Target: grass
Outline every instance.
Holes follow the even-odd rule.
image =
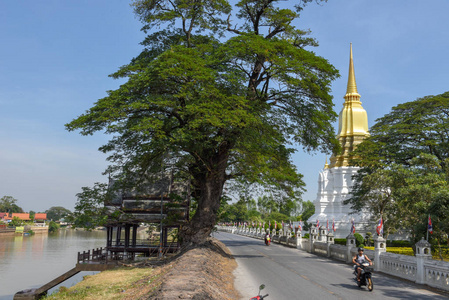
[[[55,293],[44,298],[48,300],[75,300],[114,299],[137,299],[150,293],[157,287],[156,280],[161,273],[149,267],[145,268],[124,268],[113,270],[104,271],[95,275],[85,276],[83,281],[70,288],[62,287]]]

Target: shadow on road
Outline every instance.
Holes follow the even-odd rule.
[[[345,288],[349,289],[360,290],[360,289],[355,283],[353,284],[331,284],[332,286]],[[353,281],[351,278],[349,281]]]
[[[263,258],[266,256],[260,255],[233,255],[234,258]]]
[[[444,294],[436,295],[426,295],[422,294],[418,296],[420,297],[418,299],[416,293],[413,293],[406,290],[385,289],[381,292],[385,295],[389,295],[387,296],[399,299],[410,299],[417,300],[415,299],[424,300],[439,300],[448,299],[448,295],[442,295]]]

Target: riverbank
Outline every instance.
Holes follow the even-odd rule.
[[[180,256],[167,261],[162,265],[158,265],[149,261],[142,262],[139,267],[124,267],[114,270],[104,271],[96,275],[86,276],[84,280],[71,288],[61,288],[58,293],[49,296],[45,299],[59,300],[72,299],[173,299],[196,299],[200,300],[213,299],[239,299],[239,296],[233,285],[234,279],[233,272],[237,265],[227,248],[220,241],[212,240],[208,247],[191,249]]]

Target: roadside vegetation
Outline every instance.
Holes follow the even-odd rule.
[[[305,222],[304,230],[308,230],[308,225],[307,220],[315,213],[315,205],[310,201],[303,201],[295,199],[279,199],[268,196],[258,197],[257,199],[242,197],[239,200],[233,203],[222,200],[222,204],[219,213],[219,222],[237,224],[242,224],[246,222],[248,226],[251,227],[256,224],[258,228],[260,223],[265,223],[267,229],[271,223],[271,229],[274,229],[275,221],[279,226],[279,230],[283,221],[286,225],[290,222],[301,221]]]

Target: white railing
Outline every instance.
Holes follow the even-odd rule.
[[[380,254],[380,266],[379,270],[385,273],[407,279],[412,281],[416,281],[417,270],[417,266],[416,257],[397,254],[391,253],[385,253]]]
[[[331,257],[338,260],[346,262],[347,258],[346,257],[347,249],[345,245],[332,244],[330,247],[330,257]]]
[[[428,260],[424,262],[424,266],[425,282],[427,285],[445,290],[449,290],[449,262],[434,260]]]
[[[325,242],[315,242],[313,245],[313,252],[320,255],[327,256],[328,252],[327,251],[327,243]]]

